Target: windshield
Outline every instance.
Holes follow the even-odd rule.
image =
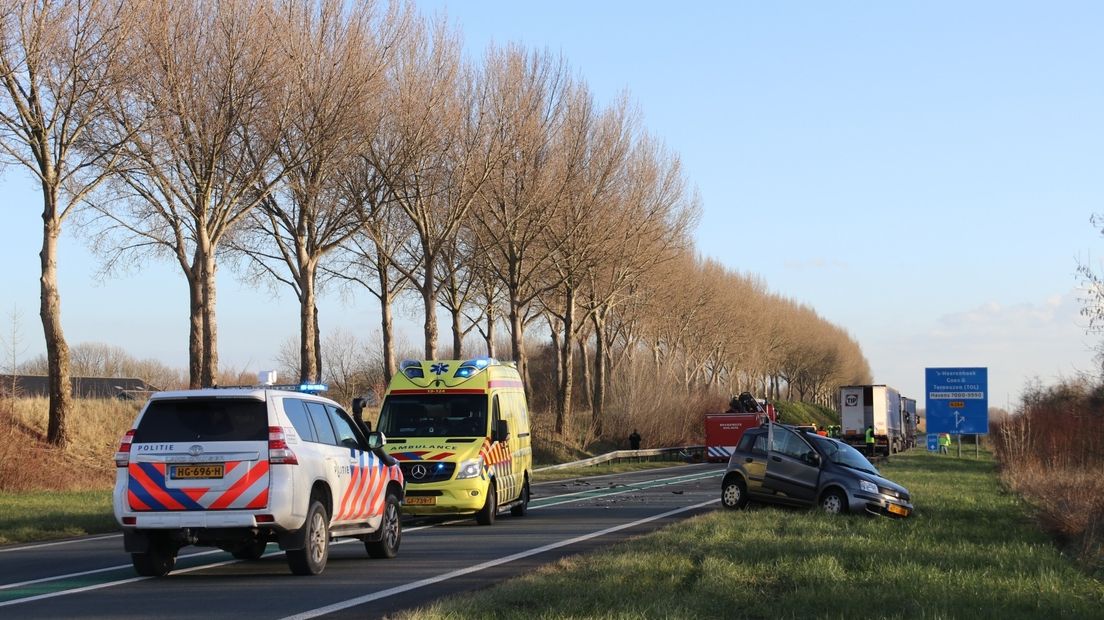
[[[268,441],[268,418],[266,402],[250,399],[204,398],[192,398],[179,400],[160,399],[151,401],[141,419],[134,436],[134,443],[218,441]]]
[[[487,435],[487,398],[485,394],[410,394],[404,395],[391,395],[386,398],[381,411],[378,427],[387,437],[474,437]]]
[[[849,445],[821,437],[814,437],[815,445],[828,461],[858,470],[880,475],[877,469],[858,451]]]

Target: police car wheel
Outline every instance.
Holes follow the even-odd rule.
[[[847,511],[847,505],[846,500],[839,491],[832,490],[826,493],[822,498],[820,504],[823,511],[829,514],[845,514]]]
[[[392,493],[388,493],[386,497],[383,516],[380,527],[380,539],[376,541],[365,541],[366,550],[369,556],[373,558],[388,559],[396,557],[400,545],[402,533],[401,525],[400,504],[399,499]]]
[[[286,556],[292,573],[298,575],[316,575],[322,573],[327,562],[329,547],[328,516],[324,507],[321,502],[316,499],[311,503],[304,526],[306,528],[304,545],[302,549],[286,550]]]
[[[480,525],[492,525],[497,515],[497,500],[496,485],[493,479],[488,487],[487,497],[484,505],[476,514],[476,522]]]
[[[259,560],[264,554],[267,548],[267,540],[254,540],[246,542],[231,550],[233,557],[240,560]]]
[[[164,577],[174,568],[177,553],[177,549],[169,540],[155,539],[150,541],[148,551],[144,553],[132,553],[132,563],[136,573],[141,576],[154,577]]]
[[[523,485],[521,496],[519,498],[520,503],[512,508],[511,509],[511,516],[521,517],[527,515],[527,508],[530,496],[529,484],[527,480]]]
[[[746,486],[742,480],[738,478],[733,478],[725,483],[722,489],[722,503],[725,508],[730,509],[739,509],[745,507],[748,501]]]

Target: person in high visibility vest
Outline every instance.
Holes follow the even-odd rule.
[[[949,447],[951,444],[951,438],[949,433],[941,433],[938,438],[939,450],[940,454],[949,454]]]
[[[872,426],[868,426],[865,433],[865,440],[869,455],[873,456],[875,452],[875,441],[874,430]]]

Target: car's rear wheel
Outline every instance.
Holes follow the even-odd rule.
[[[486,502],[482,508],[476,513],[475,520],[480,525],[492,525],[497,515],[497,502],[496,483],[492,478],[488,487]]]
[[[845,514],[847,511],[847,503],[846,499],[840,491],[836,490],[830,490],[821,497],[820,506],[825,513],[832,514]]]
[[[132,564],[136,573],[141,576],[154,577],[164,577],[174,568],[178,547],[165,536],[151,536],[147,551],[143,553],[132,553]]]
[[[748,502],[747,490],[746,485],[741,478],[735,476],[726,480],[722,488],[722,503],[726,509],[740,509],[745,507]]]
[[[292,573],[298,575],[316,575],[322,573],[328,560],[329,541],[328,516],[325,508],[321,502],[316,499],[311,503],[304,526],[306,528],[304,546],[300,549],[290,549],[285,552]]]
[[[386,497],[383,515],[380,527],[379,540],[365,541],[366,550],[369,556],[373,558],[389,559],[396,557],[400,545],[402,533],[401,526],[400,503],[398,497],[392,493],[388,493]]]

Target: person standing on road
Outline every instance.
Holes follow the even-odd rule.
[[[865,441],[869,456],[874,456],[875,450],[875,439],[873,426],[868,426],[865,433]]]
[[[949,454],[949,448],[951,441],[949,433],[941,433],[938,438],[939,450],[939,454]]]
[[[641,443],[641,437],[635,428],[629,436],[630,445],[632,450],[639,450]]]

